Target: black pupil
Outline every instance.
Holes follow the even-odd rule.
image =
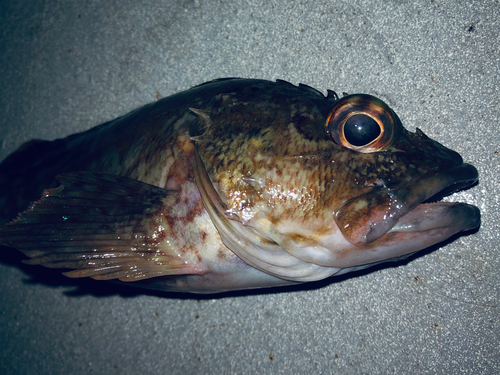
[[[357,114],[352,116],[345,122],[344,127],[344,135],[347,141],[351,144],[355,146],[363,146],[368,144],[374,140],[380,135],[381,131],[379,126],[375,120],[368,116],[363,114]]]

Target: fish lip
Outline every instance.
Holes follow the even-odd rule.
[[[443,228],[456,228],[455,233],[474,229],[480,225],[480,210],[475,206],[459,202],[438,202],[434,203],[427,203],[421,204],[401,217],[395,225],[387,233],[400,232],[421,232]]]
[[[452,225],[456,229],[452,234],[462,231],[472,229],[479,225],[479,210],[473,206],[462,203],[446,203],[442,202],[430,203],[422,203],[453,185],[459,185],[462,189],[475,183],[478,178],[478,173],[475,167],[466,163],[462,163],[447,170],[435,170],[411,180],[406,184],[395,189],[382,188],[375,193],[368,193],[366,197],[359,197],[352,200],[340,208],[336,218],[338,224],[347,240],[356,247],[375,241],[389,232],[429,230],[440,227],[438,218],[443,218],[448,225]],[[373,204],[359,212],[350,213],[355,210],[360,200],[369,198],[370,194],[375,196]],[[455,217],[455,223],[445,218]],[[435,215],[435,219],[431,219],[432,215]],[[361,220],[365,215],[366,219]]]
[[[372,229],[367,235],[366,242],[371,242],[388,232],[403,231],[423,231],[447,226],[456,228],[458,232],[474,228],[479,225],[479,210],[474,206],[459,202],[455,203],[438,202],[432,203],[422,203],[453,185],[459,185],[462,189],[475,183],[478,179],[478,170],[472,165],[465,162],[444,172],[441,171],[427,174],[418,180],[399,188],[392,195],[398,200],[403,202],[401,212],[395,212],[392,218],[386,221],[380,228],[384,232],[378,233]]]

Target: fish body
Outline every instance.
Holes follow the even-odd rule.
[[[470,185],[478,179],[476,168],[463,162],[459,154],[426,137],[419,129],[414,134],[403,128],[398,117],[385,103],[369,95],[358,94],[340,98],[330,90],[327,96],[309,86],[250,79],[222,79],[209,82],[150,104],[87,131],[54,141],[30,141],[0,164],[1,217],[6,221],[23,211],[18,217],[0,228],[0,243],[18,249],[30,258],[26,263],[70,269],[66,276],[132,282],[143,287],[163,290],[203,293],[294,284],[318,280],[405,256],[479,225],[479,209],[463,203],[422,203],[446,188]],[[41,193],[43,197],[28,207]]]

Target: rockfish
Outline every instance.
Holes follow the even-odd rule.
[[[396,114],[381,100],[366,94],[347,95],[340,98],[330,89],[326,96],[309,86],[252,79],[220,79],[208,82],[150,104],[84,132],[53,141],[34,140],[23,145],[0,164],[0,218],[9,223],[0,228],[0,244],[18,249],[29,258],[28,264],[69,269],[65,276],[130,282],[135,285],[159,290],[204,293],[295,284],[323,279],[403,257],[479,225],[480,215],[478,208],[464,203],[444,203],[432,198],[442,192],[469,186],[477,181],[478,173],[472,165],[464,163],[460,155],[429,138],[418,127],[415,133],[407,131]]]

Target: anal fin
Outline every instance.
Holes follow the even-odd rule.
[[[133,281],[168,275],[195,274],[204,274],[201,266],[185,259],[170,235],[166,215],[169,207],[175,203],[178,192],[160,188],[135,180],[118,176],[85,172],[77,172],[56,176],[62,186],[44,191],[42,198],[8,224],[0,227],[0,243],[18,249],[30,258],[24,263],[40,265],[51,268],[67,268],[75,269],[64,274],[69,277],[90,277],[100,280],[118,279],[122,281]]]

